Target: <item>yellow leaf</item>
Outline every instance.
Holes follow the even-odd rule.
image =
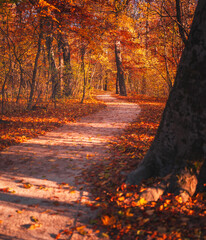
[[[87,227],[85,226],[78,226],[80,227],[76,227],[76,229],[78,232],[79,233],[82,235],[86,235],[87,233],[84,229]]]
[[[43,225],[42,224],[36,223],[35,224],[31,224],[28,229],[29,230],[33,230],[37,228],[39,228]]]
[[[102,237],[109,239],[109,235],[106,233],[102,233]]]
[[[24,188],[28,189],[32,187],[33,186],[29,183],[25,183],[24,185],[23,183]]]
[[[68,193],[72,194],[76,193],[76,190],[73,190]]]
[[[30,217],[31,221],[36,222],[40,221],[36,218],[37,217],[32,216]]]
[[[133,193],[127,193],[126,196],[127,198],[133,196]]]
[[[121,197],[119,197],[118,200],[120,201],[124,201],[125,199],[125,197],[123,196]]]
[[[126,211],[126,216],[129,217],[133,217],[134,215],[134,214],[129,212],[132,210],[128,208]]]
[[[147,203],[147,202],[144,198],[140,198],[139,202],[138,200],[139,205],[143,205]]]

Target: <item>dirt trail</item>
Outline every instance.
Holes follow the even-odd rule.
[[[60,239],[101,239],[92,229],[89,223],[95,216],[96,212],[87,207],[87,203],[92,202],[92,197],[89,192],[89,188],[83,181],[81,174],[84,169],[90,167],[90,164],[97,161],[102,161],[109,156],[107,145],[109,139],[116,134],[120,134],[127,124],[133,120],[140,111],[139,107],[134,104],[121,101],[114,98],[109,95],[102,95],[97,97],[102,100],[107,104],[107,108],[97,113],[88,116],[75,123],[71,123],[37,138],[28,141],[19,145],[11,147],[0,153],[0,239],[5,240],[34,240],[32,239],[47,240],[54,239],[60,231],[67,229],[70,231],[70,235],[61,235]],[[83,225],[87,228],[75,228]],[[85,230],[87,234],[82,234]]]

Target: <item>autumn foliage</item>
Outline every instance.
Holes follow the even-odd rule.
[[[118,77],[115,55],[115,41],[119,43],[119,52],[121,56],[121,69],[128,92],[134,93],[125,99],[138,103],[141,108],[140,117],[133,123],[129,127],[121,137],[112,139],[110,145],[113,156],[105,164],[96,164],[89,172],[85,171],[85,179],[94,185],[94,193],[97,203],[93,208],[101,207],[101,214],[93,223],[95,228],[101,226],[101,238],[124,239],[205,239],[206,232],[205,225],[206,215],[205,194],[199,194],[186,203],[182,203],[180,198],[168,195],[155,202],[148,203],[143,199],[139,198],[139,194],[153,179],[146,181],[140,186],[126,186],[124,182],[126,175],[137,166],[147,151],[155,135],[165,103],[167,96],[173,85],[179,60],[187,39],[197,1],[193,0],[172,1],[158,0],[154,1],[136,0],[113,1],[75,0],[58,1],[54,0],[10,0],[0,2],[0,108],[1,112],[0,123],[0,150],[13,144],[17,144],[31,137],[35,137],[80,117],[104,107],[104,104],[88,98],[94,90],[115,90]],[[63,230],[55,239],[71,233]],[[33,223],[30,228],[39,228],[38,223]],[[84,227],[75,230],[84,233]],[[9,191],[7,188],[0,191]],[[182,2],[178,7],[177,2]]]
[[[127,90],[154,96],[166,96],[171,88],[174,81],[176,70],[184,45],[181,32],[183,31],[186,40],[196,4],[195,0],[182,0],[178,9],[173,1],[136,1],[132,0],[122,1],[95,1],[91,0],[79,1],[32,0],[20,1],[9,0],[0,2],[0,53],[1,57],[0,64],[1,112],[6,112],[7,104],[11,99],[18,104],[22,100],[26,101],[29,110],[34,104],[50,99],[54,101],[63,97],[82,97],[83,100],[94,89],[114,90],[116,79],[118,78],[115,54],[115,42],[119,42],[119,54],[121,58],[121,69]],[[181,19],[176,18],[176,12],[180,12]]]

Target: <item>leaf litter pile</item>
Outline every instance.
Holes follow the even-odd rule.
[[[0,151],[9,146],[23,142],[28,139],[35,137],[39,135],[44,135],[45,133],[72,121],[74,121],[81,117],[89,114],[99,110],[105,107],[105,104],[92,98],[85,100],[83,104],[77,99],[71,99],[60,101],[54,106],[52,103],[47,106],[37,106],[31,110],[25,110],[25,105],[23,102],[18,110],[15,108],[9,111],[5,114],[1,114],[0,119]],[[15,103],[12,104],[15,105]]]
[[[185,239],[206,239],[206,193],[199,194],[183,204],[181,198],[170,194],[161,198],[156,202],[147,202],[143,199],[139,197],[139,193],[143,191],[150,184],[158,179],[151,179],[142,183],[140,186],[127,186],[124,182],[126,175],[131,171],[135,169],[138,164],[143,158],[153,140],[158,127],[165,104],[165,99],[159,99],[140,96],[134,96],[128,98],[122,97],[123,99],[139,103],[141,108],[141,112],[136,121],[131,124],[121,136],[113,139],[111,143],[111,158],[106,160],[105,164],[102,163],[93,165],[89,172],[85,172],[85,179],[94,186],[93,193],[97,202],[95,207],[101,208],[98,218],[93,223],[95,228],[101,228],[102,238],[119,239]]]

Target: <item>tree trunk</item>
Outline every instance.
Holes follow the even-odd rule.
[[[81,51],[81,70],[83,77],[83,93],[81,101],[82,104],[85,98],[86,90],[86,77],[85,68],[85,64],[84,60],[85,54],[86,49],[85,46],[82,46]]]
[[[23,75],[23,69],[21,63],[21,61],[18,61],[20,70],[20,83],[18,93],[16,100],[16,103],[18,103],[20,98],[21,90],[24,82]]]
[[[51,96],[54,101],[59,94],[60,96],[60,83],[58,77],[58,73],[54,57],[53,47],[52,49],[53,38],[52,34],[48,34],[46,38],[46,43],[48,59],[49,63],[50,74],[50,79],[52,83],[52,94]]]
[[[59,60],[58,63],[58,75],[60,87],[60,92],[63,93],[63,76],[64,64],[63,55],[62,48],[62,44],[60,40],[59,39],[60,38],[58,34],[58,60]]]
[[[37,49],[37,54],[36,54],[34,66],[32,78],[30,94],[28,103],[27,107],[29,110],[32,106],[33,99],[35,87],[36,81],[36,76],[37,72],[38,62],[40,56],[41,50],[41,44],[43,36],[43,25],[41,20],[40,23],[40,29],[38,42]]]
[[[9,70],[6,74],[2,85],[1,92],[2,97],[1,106],[1,114],[4,114],[4,110],[5,100],[5,87],[8,79],[10,75],[11,69],[11,63],[9,69]]]
[[[127,179],[127,183],[134,184],[138,184],[144,179],[160,176],[164,179],[163,183],[152,188],[143,193],[143,197],[147,200],[157,200],[162,193],[172,192],[176,194],[180,194],[184,201],[194,194],[197,189],[197,184],[199,189],[205,190],[204,186],[206,169],[205,165],[206,147],[206,66],[206,0],[199,0],[187,44],[183,52],[178,69],[174,85],[167,102],[155,139],[143,160],[135,171],[128,175]]]
[[[116,82],[116,94],[119,94],[119,76],[117,71]]]
[[[61,34],[60,33],[59,40],[59,44],[62,50],[63,56],[64,66],[63,75],[64,89],[64,93],[66,96],[70,96],[72,93],[71,81],[72,79],[72,71],[70,57],[70,47],[68,42],[66,38]]]
[[[177,16],[176,14],[178,24],[179,32],[182,40],[185,45],[187,44],[186,32],[183,26],[181,16],[180,0],[176,0],[176,12]]]
[[[107,91],[108,89],[108,73],[107,70],[105,74],[104,87],[104,91]]]
[[[145,95],[146,93],[146,83],[147,85],[145,75],[142,76],[141,87],[141,94]]]
[[[125,82],[124,73],[122,63],[121,52],[120,45],[120,41],[116,41],[115,44],[115,54],[117,70],[117,85],[119,82],[119,92],[121,96],[125,96],[127,95],[126,91],[126,87]],[[118,85],[117,88],[115,89],[118,89]]]

